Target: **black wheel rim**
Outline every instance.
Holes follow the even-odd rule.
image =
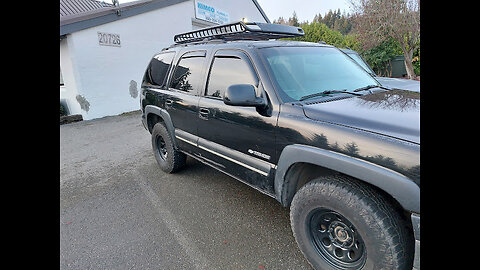
[[[156,139],[157,149],[158,153],[162,160],[166,160],[168,155],[168,154],[165,141],[164,141],[163,137],[159,136],[158,135]]]
[[[350,221],[340,214],[338,212],[323,208],[317,208],[310,213],[306,220],[307,231],[314,247],[319,255],[332,266],[339,269],[358,269],[362,267],[366,260],[366,249],[363,241],[357,230]]]

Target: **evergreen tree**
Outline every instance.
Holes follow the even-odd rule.
[[[323,23],[324,24],[329,28],[333,30],[338,31],[345,35],[349,33],[352,29],[352,20],[353,20],[349,14],[345,14],[340,11],[340,9],[338,9],[333,11],[329,10],[324,16],[323,18],[321,14],[314,15],[316,16],[313,18],[313,22]]]
[[[288,25],[295,26],[297,27],[300,26],[298,19],[298,18],[295,11],[294,10],[292,17],[288,19]]]
[[[280,24],[287,25],[287,24],[286,20],[282,17],[277,18],[279,19],[273,21],[274,24]]]

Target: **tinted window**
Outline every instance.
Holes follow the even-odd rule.
[[[147,69],[147,71],[144,77],[144,83],[160,87],[164,87],[166,82],[166,77],[174,56],[174,53],[166,53],[160,54],[155,56],[151,61]]]
[[[205,61],[205,57],[188,57],[186,58],[182,58],[179,62],[172,78],[172,82],[170,87],[173,88],[184,91],[194,93],[194,89],[199,86],[202,80],[202,69]]]
[[[227,87],[233,84],[250,84],[256,86],[258,81],[256,76],[250,65],[242,59],[237,57],[215,57],[210,74],[207,89],[206,95],[209,96],[222,98],[224,94]]]

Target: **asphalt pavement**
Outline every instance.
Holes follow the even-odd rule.
[[[160,170],[152,153],[150,135],[142,126],[139,111],[128,114],[68,124],[60,126],[60,269],[312,269],[298,248],[292,235],[289,218],[289,209],[283,207],[275,200],[216,170],[188,157],[186,167],[178,173],[166,174]]]

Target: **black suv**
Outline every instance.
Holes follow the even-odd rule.
[[[385,88],[354,61],[335,47],[326,44],[271,39],[304,35],[302,28],[274,24],[238,22],[175,35],[175,44],[154,55],[145,72],[140,97],[143,125],[152,134],[152,145],[155,157],[162,170],[168,173],[176,172],[185,165],[188,155],[276,199],[285,207],[290,207],[291,228],[299,247],[312,266],[319,269],[419,269],[420,225],[420,138],[419,126],[420,93]]]

